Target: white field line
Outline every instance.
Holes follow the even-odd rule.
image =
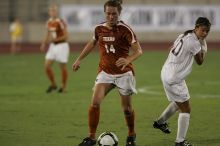
[[[220,94],[197,94],[192,97],[193,99],[194,97],[197,98],[220,98]]]
[[[164,93],[156,91],[155,91],[151,88],[153,88],[153,86],[145,86],[137,89],[138,93],[146,94],[157,95],[163,96],[164,94]],[[155,88],[156,87],[154,87],[154,88]]]
[[[214,86],[218,86],[220,91],[220,81],[206,81],[202,83],[202,84],[207,85]],[[201,83],[202,82],[193,82],[187,83],[187,80],[186,83],[187,85],[191,85],[196,86],[197,85],[201,85]]]
[[[155,91],[155,89],[159,88],[156,86],[143,86],[145,87],[141,87],[137,89],[138,93],[143,94],[147,94],[159,96],[165,96],[165,92]],[[220,98],[220,94],[197,94],[195,95],[191,95],[192,98]],[[217,84],[213,84],[211,85],[215,85]],[[194,82],[193,84],[195,85]]]

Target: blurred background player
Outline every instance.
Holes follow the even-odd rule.
[[[47,29],[47,33],[45,38],[41,46],[41,51],[45,51],[45,46],[48,42],[49,44],[49,48],[46,54],[45,61],[45,70],[49,80],[51,84],[50,85],[46,91],[48,93],[52,92],[52,91],[57,89],[57,87],[52,69],[52,65],[54,61],[56,61],[60,63],[60,67],[62,76],[62,82],[61,86],[58,91],[60,93],[65,91],[67,80],[68,74],[66,65],[68,61],[69,51],[69,45],[67,42],[68,35],[66,25],[63,21],[62,19],[58,18],[58,13],[57,6],[54,5],[49,7],[49,15],[50,17],[46,24]]]
[[[205,54],[207,51],[207,47],[205,39],[210,31],[211,24],[207,18],[203,17],[199,17],[196,21],[194,30],[189,30],[179,36],[175,41],[171,49],[168,57],[162,69],[161,73],[161,77],[166,94],[168,99],[170,103],[160,116],[157,121],[154,122],[153,127],[159,129],[165,133],[171,133],[166,122],[167,120],[179,110],[178,125],[177,135],[175,143],[175,146],[193,146],[189,143],[185,139],[189,124],[191,110],[189,100],[190,96],[185,80],[186,76],[189,75],[192,69],[193,62],[194,58],[196,62],[199,66],[203,63]]]
[[[133,67],[131,63],[136,59],[142,54],[142,50],[136,38],[136,36],[130,27],[123,22],[118,20],[122,9],[120,2],[110,0],[106,2],[104,6],[104,10],[106,22],[100,24],[96,26],[94,32],[94,36],[87,44],[81,53],[72,66],[74,71],[78,70],[80,66],[80,62],[89,54],[94,47],[98,44],[100,56],[99,68],[97,77],[95,82],[91,104],[89,110],[89,117],[88,121],[89,127],[89,136],[84,139],[78,146],[94,146],[96,143],[96,130],[99,122],[100,110],[100,105],[105,96],[113,89],[116,88],[118,89],[121,100],[125,118],[128,128],[128,134],[126,142],[126,146],[135,146],[136,144],[135,140],[136,136],[134,125],[135,114],[132,105],[132,94],[136,93],[135,84],[135,80]],[[129,55],[130,48],[133,52]]]
[[[23,32],[23,27],[18,18],[15,18],[13,22],[11,23],[9,28],[11,39],[11,53],[14,54],[19,51],[20,51],[21,44]]]

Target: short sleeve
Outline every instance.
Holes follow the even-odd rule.
[[[189,44],[188,48],[191,49],[189,51],[194,55],[195,55],[201,50],[201,46],[199,41],[197,40],[189,39]]]
[[[130,29],[132,28],[127,28],[127,31],[125,33],[126,39],[128,40],[129,44],[133,44],[133,43],[137,42],[136,36],[135,33]]]

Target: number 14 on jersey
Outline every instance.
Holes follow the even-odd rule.
[[[113,45],[112,44],[110,45],[105,44],[105,48],[107,53],[111,53],[109,52],[115,53],[115,49]]]

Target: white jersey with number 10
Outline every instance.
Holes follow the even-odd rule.
[[[188,34],[184,36],[183,34],[179,35],[179,36],[175,41],[172,48],[171,49],[168,57],[162,69],[161,74],[161,75],[163,79],[164,80],[171,84],[174,83],[178,83],[185,79],[186,76],[190,73],[192,69],[192,65],[194,60],[194,55],[196,55],[201,49],[201,45],[198,39],[195,34],[196,33],[188,33]]]

